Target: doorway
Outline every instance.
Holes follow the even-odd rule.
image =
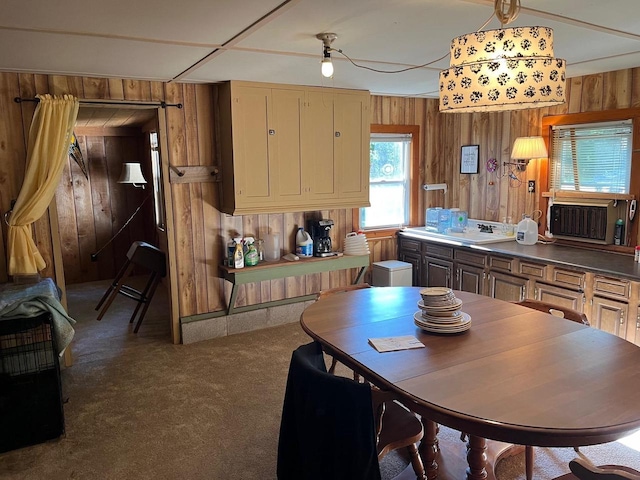
[[[159,121],[160,109],[154,106],[128,107],[113,105],[81,105],[74,130],[78,148],[75,155],[70,154],[55,196],[58,228],[60,235],[60,253],[65,285],[75,285],[112,280],[125,262],[127,252],[134,241],[144,241],[157,246],[168,254],[165,224],[165,219],[157,217],[164,214],[164,191],[158,138],[161,134]],[[119,182],[125,163],[139,164],[143,175],[147,182],[143,187]],[[171,282],[165,281],[164,286],[169,292]]]

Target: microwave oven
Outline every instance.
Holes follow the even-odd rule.
[[[607,244],[613,244],[614,238],[615,223],[618,217],[618,212],[613,200],[597,200],[581,199],[568,201],[555,201],[550,209],[550,232],[557,238],[574,240],[592,243]]]

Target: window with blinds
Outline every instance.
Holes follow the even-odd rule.
[[[606,122],[604,123],[552,126],[552,149],[549,174],[549,187],[558,190],[582,192],[595,192],[625,194],[629,193],[631,168],[632,136],[632,120]]]

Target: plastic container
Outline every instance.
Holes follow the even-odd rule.
[[[237,269],[244,268],[244,259],[243,246],[242,241],[238,242],[237,241],[236,248],[234,254],[234,268]]]
[[[538,235],[538,227],[536,222],[531,219],[529,215],[523,215],[523,219],[518,223],[516,231],[516,241],[521,244],[526,245],[533,245],[537,243]]]
[[[255,241],[253,237],[245,237],[245,244],[247,248],[247,252],[244,259],[245,266],[254,266],[258,264],[259,258],[258,251],[255,245]]]
[[[466,230],[468,223],[468,213],[459,209],[460,208],[455,208],[450,210],[451,214],[451,224],[450,231],[458,233],[462,233]]]
[[[448,209],[442,209],[439,211],[438,228],[438,233],[447,233],[451,226],[451,211]]]
[[[440,207],[434,207],[432,208],[427,208],[425,212],[425,216],[426,220],[425,228],[427,231],[438,232],[439,215],[439,211],[443,209]]]
[[[280,239],[280,235],[276,233],[277,234],[266,234],[264,241],[264,257],[266,261],[276,261],[280,259],[281,255]]]
[[[614,245],[624,245],[624,224],[623,220],[620,218],[616,221],[614,231]]]
[[[309,234],[301,226],[296,233],[296,254],[301,257],[313,257],[313,242]]]

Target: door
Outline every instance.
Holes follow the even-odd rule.
[[[456,263],[456,279],[454,288],[463,291],[484,295],[485,290],[484,285],[485,275],[484,268],[463,264],[465,263]]]
[[[453,262],[445,260],[428,257],[425,257],[425,261],[423,273],[424,277],[424,285],[428,287],[434,287],[439,286],[452,288],[452,278]]]
[[[525,278],[519,277],[497,272],[489,272],[489,296],[502,300],[512,302],[518,302],[527,298],[527,293],[530,280]]]

